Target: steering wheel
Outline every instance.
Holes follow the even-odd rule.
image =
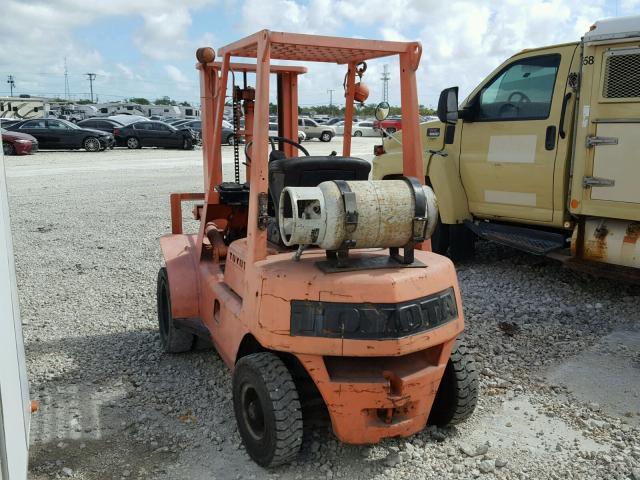
[[[513,97],[515,96],[519,96],[520,98],[517,103],[530,103],[531,101],[529,97],[524,93],[520,91],[513,91],[509,96],[507,100],[507,102],[512,102],[514,101]]]
[[[306,148],[299,143],[285,137],[275,136],[271,137],[271,135],[268,139],[271,147],[271,152],[276,151],[275,141],[286,143],[293,146],[299,150],[307,156],[311,156],[310,155]],[[251,158],[248,152],[250,147],[253,143],[253,140],[252,140],[245,144],[244,150],[247,161],[247,163],[251,163]]]

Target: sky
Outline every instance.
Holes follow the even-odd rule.
[[[158,98],[165,95],[180,101],[199,103],[198,78],[194,67],[196,48],[203,46],[219,47],[262,29],[371,39],[421,41],[423,53],[418,75],[418,92],[420,103],[433,107],[442,88],[459,85],[462,98],[507,58],[522,49],[578,40],[596,20],[616,16],[640,15],[640,0],[368,0],[356,2],[352,0],[0,0],[0,10],[3,20],[3,33],[0,37],[0,95],[9,95],[8,75],[13,75],[15,82],[14,94],[65,96],[65,58],[71,98],[89,98],[88,72],[95,73],[94,92],[100,102],[123,100],[132,97]],[[308,63],[309,72],[300,80],[300,105],[328,104],[332,88],[334,104],[343,102],[342,85],[345,66]],[[399,104],[399,79],[397,61],[381,59],[370,62],[364,79],[371,91],[369,102],[374,103],[382,100],[382,67],[388,62],[391,75],[389,94],[391,104]]]

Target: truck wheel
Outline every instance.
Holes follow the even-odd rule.
[[[475,361],[462,340],[457,339],[454,345],[451,356],[448,362],[431,410],[428,424],[442,426],[459,423],[470,417],[474,410],[477,402],[478,384],[478,374]]]
[[[363,134],[362,131],[356,130],[353,134],[354,137],[362,137]]]
[[[331,141],[332,137],[331,133],[329,132],[323,132],[320,137],[320,140],[323,142],[327,142]]]
[[[391,128],[386,129],[389,134],[392,134],[396,132],[396,129],[393,127],[389,127]]]
[[[194,148],[193,145],[193,140],[190,138],[184,138],[183,143],[183,149],[186,150],[191,150]]]
[[[236,364],[232,379],[233,387],[233,403],[238,428],[247,452],[254,461],[265,468],[284,464],[293,460],[298,453],[302,442],[303,429],[302,412],[298,394],[291,374],[280,358],[269,352],[262,352],[242,357]]]
[[[449,225],[449,234],[450,258],[454,261],[464,261],[473,258],[475,251],[475,242],[476,238],[475,234],[464,225],[462,223],[457,225]]]
[[[167,272],[165,266],[159,270],[157,280],[157,305],[160,339],[163,349],[168,353],[178,353],[190,350],[194,342],[194,335],[189,332],[176,328],[171,313],[171,306],[170,293]]]
[[[233,146],[235,143],[235,137],[232,133],[231,135],[228,135],[226,139],[226,143],[231,146]]]

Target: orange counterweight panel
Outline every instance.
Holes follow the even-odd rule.
[[[325,402],[330,415],[334,432],[342,442],[353,444],[372,444],[389,437],[406,437],[420,431],[424,428],[455,340],[456,338],[428,349],[402,356],[384,357],[324,357],[313,355],[296,355],[313,379]]]

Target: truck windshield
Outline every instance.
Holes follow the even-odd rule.
[[[514,119],[546,119],[549,115],[554,87],[561,55],[546,55],[537,57],[532,57],[517,61],[503,69],[481,92],[478,108],[478,119],[483,120]]]

